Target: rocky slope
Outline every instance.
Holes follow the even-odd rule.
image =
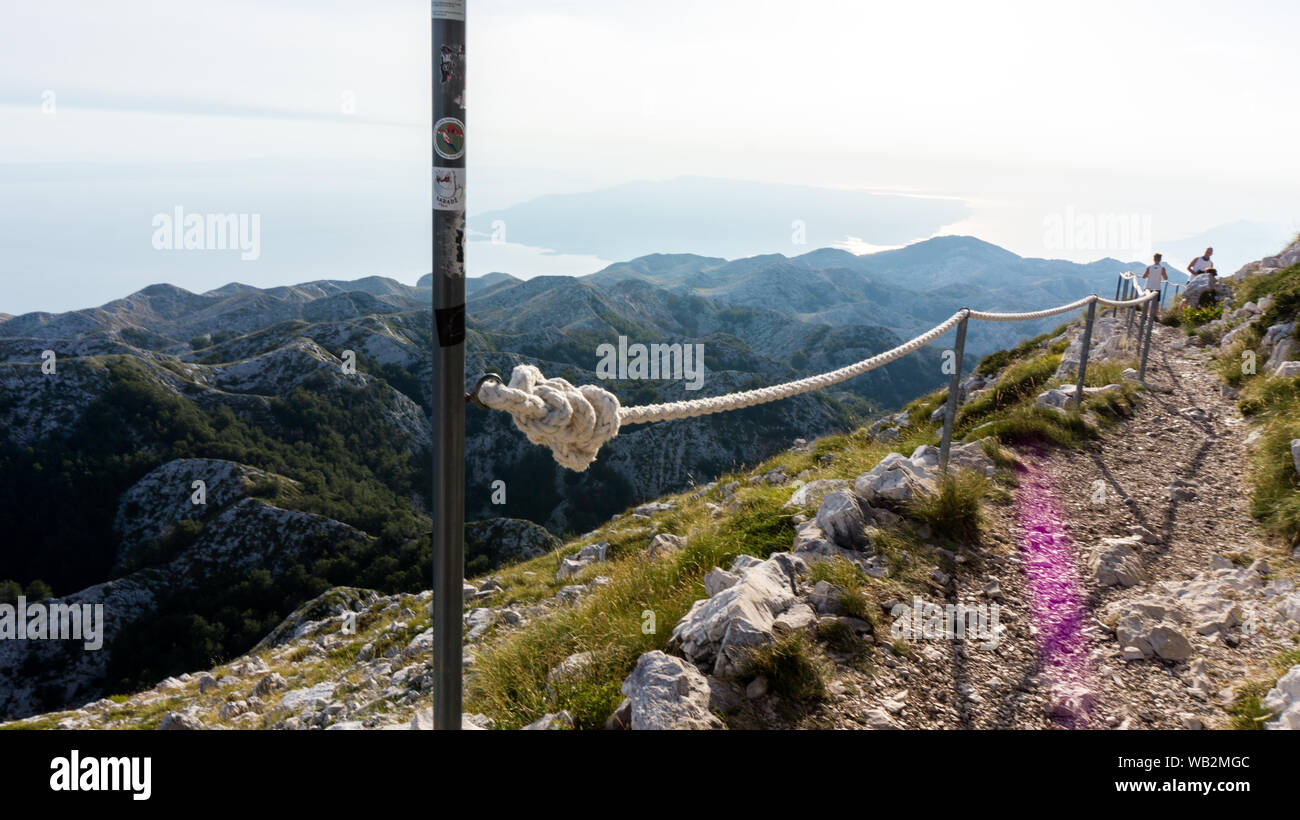
[[[1298,610],[1291,555],[1255,527],[1243,503],[1226,503],[1232,480],[1215,473],[1233,542],[1208,546],[1209,519],[1188,511],[1205,488],[1180,475],[1206,467],[1186,445],[1207,420],[1226,440],[1233,408],[1192,401],[1167,408],[1165,390],[1214,387],[1200,349],[1174,330],[1159,327],[1146,391],[1119,373],[1136,355],[1120,321],[1098,323],[1083,414],[1063,410],[1079,329],[1040,339],[999,368],[964,380],[955,463],[994,481],[977,539],[929,522],[953,521],[925,503],[939,495],[935,439],[943,395],[929,395],[865,431],[797,444],[766,463],[719,476],[718,480],[636,507],[557,549],[521,525],[483,527],[485,547],[514,564],[482,575],[466,588],[468,727],[1015,726],[1222,726],[1237,718],[1243,690],[1277,680],[1258,696],[1267,724],[1290,721],[1295,676],[1278,675],[1275,665],[1293,649]],[[429,659],[428,596],[337,589],[305,605],[246,655],[213,670],[171,677],[150,691],[95,701],[83,709],[43,715],[17,725],[326,728],[420,727],[428,723]],[[298,477],[204,462],[203,469],[245,486],[212,502],[222,509],[193,544],[162,546],[165,560],[124,578],[122,609],[148,613],[155,574],[177,570],[191,577],[224,567],[278,562],[231,528],[248,519],[269,520],[272,531],[342,525],[292,510]],[[958,640],[895,632],[909,604],[1000,608],[1000,627]],[[190,516],[163,513],[143,522],[121,561],[129,567]],[[1042,606],[1044,575],[1073,585],[1061,619]],[[180,460],[148,482],[183,500],[174,483],[191,478],[192,466]],[[1158,468],[1160,529],[1146,505],[1115,501],[1151,491],[1152,463]],[[668,431],[655,458],[678,458],[690,441]],[[487,298],[519,287],[504,279],[479,289]],[[257,374],[232,371],[228,385],[249,389]],[[1153,417],[1177,434],[1147,436]],[[1271,315],[1257,304],[1232,322]],[[532,301],[501,304],[503,318]],[[1099,481],[1112,501],[1094,505]],[[1043,449],[1043,438],[1080,449]],[[310,538],[287,553],[311,554]]]
[[[998,370],[964,379],[953,465],[991,483],[977,535],[969,540],[955,529],[963,520],[924,503],[943,494],[933,444],[944,396],[935,393],[851,436],[803,442],[764,464],[635,508],[552,552],[524,559],[466,585],[466,728],[813,728],[1225,728],[1249,720],[1275,729],[1297,725],[1299,606],[1293,548],[1260,529],[1249,508],[1250,425],[1210,367],[1212,351],[1181,330],[1157,325],[1145,386],[1127,369],[1138,353],[1120,320],[1096,327],[1083,413],[1071,414],[1054,395],[1069,395],[1080,328],[1042,339]],[[339,588],[302,608],[248,655],[217,669],[170,678],[152,690],[34,719],[18,725],[317,728],[420,728],[428,725],[427,697],[432,685],[427,593],[403,597]],[[965,636],[927,629],[956,604],[993,617],[970,621]],[[1263,315],[1257,304],[1231,321]]]

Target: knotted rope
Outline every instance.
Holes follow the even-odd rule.
[[[477,398],[488,407],[509,412],[516,425],[531,442],[551,448],[556,462],[572,470],[583,471],[594,461],[601,446],[618,434],[620,402],[613,393],[594,385],[575,386],[562,378],[546,378],[536,366],[524,364],[515,367],[508,385],[496,380],[484,380],[477,389]]]

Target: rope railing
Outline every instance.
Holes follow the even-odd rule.
[[[963,309],[923,333],[891,349],[835,370],[772,386],[711,397],[623,408],[615,394],[597,385],[576,386],[561,378],[547,378],[535,365],[516,365],[507,384],[494,374],[485,375],[466,398],[483,407],[507,412],[530,441],[551,449],[557,462],[570,469],[583,472],[595,459],[601,446],[617,435],[622,426],[695,417],[757,406],[839,383],[900,360],[957,327],[956,360],[950,386],[941,447],[941,464],[946,468],[960,379],[966,327],[969,319],[996,322],[1029,321],[1089,308],[1075,397],[1080,402],[1089,343],[1097,305],[1130,309],[1130,332],[1133,313],[1161,295],[1142,286],[1131,273],[1120,274],[1132,282],[1132,287],[1118,286],[1115,300],[1093,294],[1071,303],[1039,311],[1015,313],[988,312]],[[1146,336],[1141,373],[1144,377],[1153,311],[1144,307],[1138,340]]]

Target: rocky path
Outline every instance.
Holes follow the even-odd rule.
[[[1076,546],[1077,571],[1085,583],[1093,622],[1085,628],[1098,687],[1088,720],[1095,727],[1156,728],[1223,727],[1235,684],[1270,677],[1269,661],[1293,645],[1294,624],[1279,615],[1277,604],[1290,593],[1294,564],[1285,551],[1261,536],[1249,512],[1250,491],[1246,483],[1248,425],[1208,364],[1209,354],[1189,344],[1180,330],[1157,326],[1146,379],[1151,388],[1133,417],[1107,430],[1099,442],[1081,452],[1057,453],[1045,463],[1066,516],[1068,533]]]

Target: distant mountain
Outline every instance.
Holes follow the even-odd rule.
[[[885,326],[905,337],[924,331],[964,306],[994,311],[1030,311],[1071,301],[1091,292],[1112,296],[1119,272],[1143,269],[1144,263],[1104,259],[1085,264],[1068,261],[1025,258],[974,237],[944,236],[915,243],[904,248],[859,256],[836,248],[823,248],[792,257],[772,253],[732,261],[688,254],[657,254],[619,263],[583,279],[604,285],[634,279],[732,304],[769,309],[803,320],[838,326],[864,324]],[[1026,335],[1035,335],[1061,323],[1049,318],[1032,323],[972,325],[968,337],[968,350],[977,356],[1010,346]]]
[[[563,253],[590,254],[606,259],[628,259],[656,252],[685,252],[732,258],[757,253],[786,251],[792,248],[828,246],[852,236],[877,245],[896,245],[929,236],[969,215],[969,206],[957,200],[808,186],[692,177],[662,181],[632,182],[587,192],[540,196],[522,203],[471,215],[469,227],[490,234],[496,221],[507,225],[511,242],[547,248]]]

